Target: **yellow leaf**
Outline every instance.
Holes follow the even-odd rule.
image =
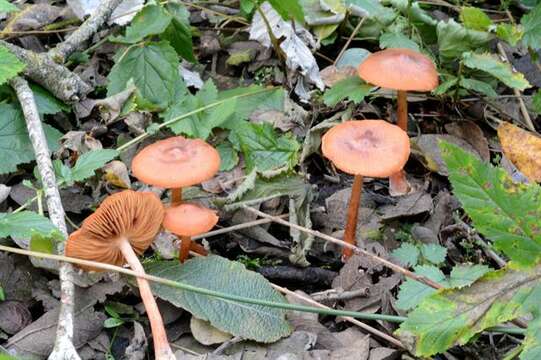
[[[530,181],[541,182],[541,138],[510,123],[505,122],[500,125],[497,130],[504,154]]]
[[[105,180],[109,183],[113,185],[121,188],[128,189],[131,187],[131,182],[129,178],[127,166],[123,162],[116,160],[114,160],[109,163],[103,167],[104,175]]]

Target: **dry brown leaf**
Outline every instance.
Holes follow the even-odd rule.
[[[104,174],[103,176],[106,181],[111,184],[118,187],[125,189],[131,188],[131,182],[128,174],[128,170],[125,164],[122,161],[114,160],[106,164],[103,168]]]
[[[530,181],[541,182],[541,138],[510,123],[505,122],[500,125],[497,130],[504,154]]]

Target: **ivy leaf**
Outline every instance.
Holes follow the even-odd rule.
[[[144,46],[133,47],[126,49],[120,49],[115,56],[115,64],[108,76],[109,82],[107,95],[111,96],[125,90],[128,83],[132,78],[141,96],[155,105],[164,108],[174,100],[175,96],[175,86],[180,80],[178,69],[179,63],[178,57],[174,49],[166,41],[149,43]]]
[[[263,342],[273,342],[291,333],[291,327],[285,319],[285,311],[265,306],[242,303],[216,298],[158,284],[151,284],[155,295],[169,302],[190,312],[197,318],[208,321],[215,327],[222,331],[247,339]],[[181,282],[190,285],[231,294],[276,302],[285,302],[284,298],[270,286],[269,282],[262,276],[254,272],[249,271],[241,264],[216,256],[209,256],[189,260],[182,265],[175,261],[160,261],[145,264],[145,271],[149,274]]]
[[[50,222],[50,220],[43,216],[31,211],[23,211],[16,213],[0,213],[0,238],[6,237],[31,238],[33,234],[40,234],[48,236],[50,234],[54,231],[59,232],[57,228]]]
[[[494,97],[498,96],[498,95],[491,85],[483,81],[478,80],[469,78],[460,78],[459,85],[463,88],[477,92],[485,95],[490,97]]]
[[[420,252],[418,247],[410,243],[402,243],[400,247],[396,249],[392,252],[392,256],[396,258],[402,265],[407,266],[413,266],[417,265],[418,260]]]
[[[79,157],[75,165],[71,170],[71,179],[74,181],[79,182],[84,180],[94,175],[94,172],[104,166],[108,162],[112,160],[119,155],[119,151],[112,149],[99,149],[86,152]]]
[[[20,9],[6,0],[0,0],[0,13],[7,13],[20,11],[18,10]]]
[[[531,10],[530,12],[523,16],[521,20],[521,24],[524,29],[524,35],[522,41],[524,45],[535,50],[541,49],[541,3],[538,3],[536,7]]]
[[[0,46],[0,85],[4,84],[9,80],[16,76],[25,69],[25,64],[19,61],[19,59],[13,54],[4,46]]]
[[[536,184],[527,185],[514,183],[510,177],[503,169],[497,168],[483,162],[471,154],[452,144],[441,142],[442,155],[449,170],[449,177],[455,194],[472,220],[476,229],[487,237],[493,240],[496,248],[502,251],[515,262],[522,266],[533,266],[541,260],[541,229],[538,222],[541,217],[541,188]]]
[[[167,40],[180,56],[191,62],[197,62],[193,52],[192,33],[189,18],[190,15],[188,10],[181,4],[172,2],[167,2],[166,8],[172,19],[169,25],[161,35],[162,39]]]
[[[475,7],[462,7],[460,14],[460,19],[466,28],[474,30],[483,31],[487,31],[492,24],[492,20],[480,9]]]
[[[23,115],[19,107],[9,104],[0,104],[0,141],[0,174],[12,172],[17,169],[17,165],[30,162],[35,159],[33,148],[29,138]],[[44,130],[50,151],[52,152],[57,150],[59,146],[59,140],[62,135],[58,130],[46,124],[43,124]]]
[[[415,280],[409,278],[404,282],[403,282],[399,289],[398,299],[395,306],[402,310],[410,310],[416,306],[428,296],[436,292],[437,290],[429,286]],[[421,265],[414,268],[416,274],[426,277],[435,282],[443,285],[446,281],[446,277],[437,267],[430,265]]]
[[[380,36],[379,40],[379,44],[380,48],[384,49],[389,48],[408,48],[419,52],[419,46],[417,43],[406,36],[400,33],[394,33],[388,32],[390,33],[385,33]]]
[[[146,5],[135,16],[126,30],[125,36],[113,37],[112,39],[117,42],[129,44],[134,44],[141,41],[151,35],[158,35],[165,31],[172,19],[172,17],[162,6],[156,5]]]
[[[423,257],[431,263],[435,265],[440,264],[445,261],[445,258],[447,254],[447,249],[441,245],[435,244],[423,244],[421,247],[421,252]]]
[[[325,91],[323,98],[325,105],[332,106],[343,100],[348,99],[355,103],[359,103],[372,91],[373,87],[363,82],[359,77],[355,76],[356,77],[349,77],[334,84],[333,87]]]
[[[453,61],[460,58],[464,52],[482,49],[486,49],[491,37],[489,33],[468,29],[457,23],[452,19],[446,22],[440,21],[437,25],[437,39],[440,59],[443,61]]]
[[[487,273],[491,270],[488,266],[484,265],[475,265],[471,266],[467,265],[456,265],[452,270],[450,274],[449,281],[449,288],[462,288],[470,285]]]
[[[281,0],[268,0],[271,5],[280,15],[284,20],[294,19],[302,23],[304,22],[304,14],[303,9],[298,0],[289,0],[285,1]]]
[[[484,71],[496,78],[509,87],[521,90],[531,87],[531,86],[522,73],[518,72],[514,72],[509,64],[501,61],[494,55],[487,53],[481,54],[469,52],[462,53],[463,64],[469,68]]]

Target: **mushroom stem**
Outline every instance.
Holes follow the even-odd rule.
[[[347,219],[344,236],[344,241],[349,244],[356,245],[355,234],[356,236],[356,229],[358,217],[358,211],[361,199],[362,190],[363,182],[363,176],[359,175],[354,175],[354,181],[352,187],[350,200],[347,215]],[[353,253],[352,249],[344,247],[342,254],[342,260],[345,261],[351,257]]]
[[[182,188],[174,188],[172,189],[171,190],[171,206],[176,206],[181,204],[182,200]]]
[[[397,90],[397,125],[403,130],[407,132],[408,124],[408,112],[407,95],[407,91]]]
[[[139,289],[140,295],[146,310],[150,324],[153,338],[155,355],[155,360],[175,360],[176,358],[169,345],[162,318],[158,307],[153,295],[149,284],[147,280],[138,277],[136,278]],[[131,269],[138,273],[145,274],[144,270],[128,240],[129,239],[124,238],[119,241],[119,248]]]
[[[190,248],[190,251],[192,251],[200,255],[207,256],[208,254],[208,252],[202,245],[198,244],[192,240]]]
[[[192,247],[192,241],[190,236],[181,236],[181,243],[179,255],[179,260],[181,263],[185,262],[189,255],[189,252]]]

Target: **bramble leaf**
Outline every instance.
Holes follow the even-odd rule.
[[[494,55],[487,53],[481,54],[469,52],[462,53],[463,64],[469,68],[484,71],[496,78],[509,87],[521,90],[531,87],[531,86],[522,73],[518,72],[514,72],[510,65],[502,61]]]
[[[21,62],[21,61],[4,46],[0,46],[0,85],[4,84],[9,80],[16,76],[25,69],[25,64]]]
[[[466,28],[481,31],[487,31],[492,24],[492,20],[480,9],[475,7],[462,7],[460,14],[460,18],[462,22]]]
[[[392,252],[392,256],[396,258],[402,265],[407,266],[413,266],[417,265],[418,260],[420,252],[418,247],[410,243],[402,243],[400,247],[396,249]]]
[[[173,17],[160,5],[146,5],[136,15],[126,29],[125,35],[113,38],[114,41],[129,44],[134,44],[141,41],[148,36],[162,34],[169,25]]]
[[[15,12],[19,11],[19,8],[6,0],[0,0],[0,12],[2,13],[6,13]]]
[[[324,103],[328,106],[333,106],[345,99],[349,99],[355,103],[359,103],[372,91],[373,87],[362,81],[359,77],[355,76],[356,77],[349,77],[338,82],[332,86],[332,88],[326,90],[323,97]]]
[[[6,237],[29,238],[35,233],[48,236],[50,234],[54,231],[58,233],[58,230],[51,222],[48,218],[31,211],[23,211],[16,213],[0,213],[0,238]]]
[[[104,166],[108,162],[112,160],[119,155],[119,151],[112,149],[99,149],[87,152],[81,155],[74,166],[71,170],[71,179],[77,182],[82,181],[94,175],[94,172]]]
[[[535,50],[541,49],[541,3],[538,3],[536,7],[534,8],[528,13],[522,17],[521,22],[524,29],[524,34],[522,40],[525,46],[529,47]]]
[[[421,247],[421,252],[423,257],[431,263],[437,265],[445,261],[445,258],[447,254],[447,249],[441,245],[435,244],[423,244]]]

